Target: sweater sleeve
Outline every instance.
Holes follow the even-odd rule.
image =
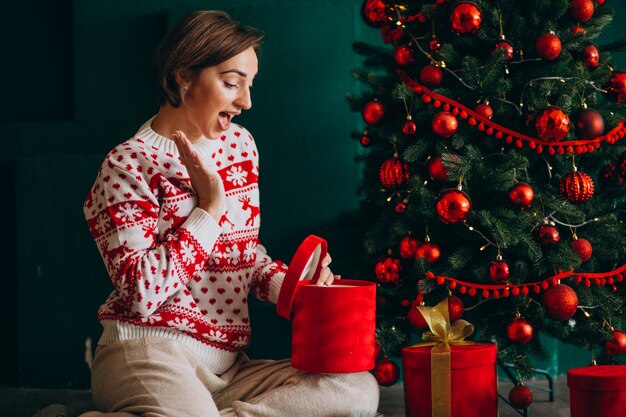
[[[174,230],[161,242],[157,242],[158,230],[159,200],[151,188],[140,165],[129,163],[130,157],[114,150],[106,158],[84,205],[84,211],[89,228],[95,240],[115,289],[118,298],[129,314],[142,317],[148,316],[180,289],[206,265],[211,251],[222,229],[206,211],[196,207],[178,228]]]
[[[259,299],[263,301],[267,301],[276,304],[281,286],[287,269],[287,265],[281,261],[274,261],[267,255],[265,247],[259,244],[257,247],[257,256],[253,276],[252,287],[254,295]]]

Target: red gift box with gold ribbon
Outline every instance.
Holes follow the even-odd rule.
[[[323,239],[311,234],[302,243],[294,254],[282,284],[277,303],[277,314],[292,321],[292,366],[297,369],[309,372],[326,373],[337,373],[367,371],[375,367],[376,286],[373,282],[347,279],[336,280],[329,286],[316,284],[321,268],[321,263],[327,252],[327,242]]]
[[[447,299],[433,307],[418,307],[429,325],[430,331],[424,334],[424,339],[429,341],[402,349],[406,417],[498,417],[497,379],[496,366],[497,346],[492,343],[471,342],[463,340],[473,332],[473,325],[463,320],[458,320],[449,324]]]
[[[626,365],[602,365],[598,366],[590,366],[572,369],[568,371],[567,380],[570,392],[570,401],[571,417],[611,417],[622,416],[626,414]]]

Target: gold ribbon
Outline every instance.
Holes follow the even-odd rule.
[[[474,332],[474,325],[464,320],[456,320],[452,325],[450,322],[448,308],[448,299],[446,298],[434,307],[418,306],[418,309],[424,317],[430,331],[425,332],[422,337],[426,342],[413,345],[414,347],[433,346],[431,353],[431,417],[451,417],[451,360],[450,345],[463,345],[476,344],[472,342],[463,340]]]

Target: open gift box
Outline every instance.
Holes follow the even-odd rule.
[[[571,417],[606,417],[623,416],[626,412],[626,365],[602,365],[598,366],[588,366],[569,370],[567,374],[567,381],[570,392],[570,401]]]
[[[279,294],[277,304],[277,314],[292,321],[292,366],[297,369],[309,372],[324,373],[341,373],[365,371],[372,369],[375,364],[375,339],[376,287],[373,282],[346,279],[336,280],[329,286],[316,284],[322,267],[321,263],[327,252],[327,241],[311,234],[304,240],[295,253],[290,263]]]

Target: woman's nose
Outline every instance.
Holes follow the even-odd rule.
[[[241,108],[241,109],[246,110],[250,109],[252,105],[251,98],[251,93],[249,88],[243,88],[237,98],[236,105]]]

